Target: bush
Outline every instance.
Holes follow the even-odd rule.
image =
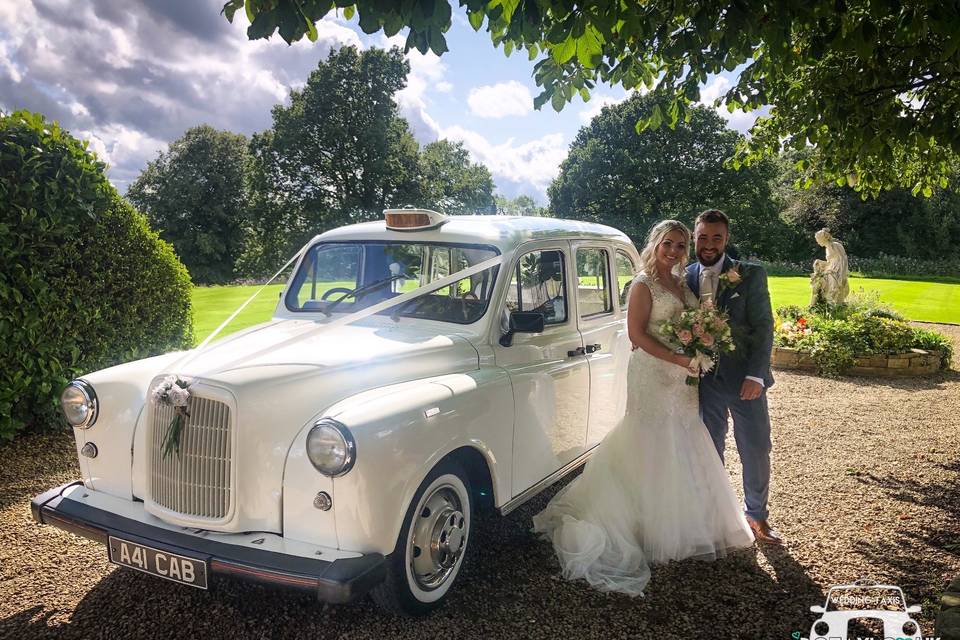
[[[937,332],[913,327],[898,314],[887,307],[875,296],[852,296],[849,304],[835,305],[820,305],[804,310],[796,306],[785,306],[777,309],[778,320],[774,338],[776,346],[796,348],[810,353],[820,374],[831,376],[840,375],[854,364],[856,357],[868,355],[905,353],[914,348],[937,351],[942,354],[940,368],[947,369],[951,365],[953,349],[950,339]]]
[[[0,440],[9,439],[26,426],[55,426],[63,423],[57,412],[59,394],[66,381],[82,373],[192,344],[189,276],[172,251],[147,225],[144,217],[122,200],[104,176],[104,167],[76,138],[36,113],[20,112],[0,116],[0,301],[0,340],[5,367],[0,372]]]

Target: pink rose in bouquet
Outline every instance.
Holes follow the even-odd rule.
[[[660,332],[670,344],[675,345],[676,351],[692,358],[692,365],[699,369],[698,375],[687,376],[687,384],[694,385],[699,384],[699,374],[709,372],[715,365],[720,354],[735,350],[727,315],[709,303],[705,303],[698,308],[686,309],[673,319],[661,324]]]

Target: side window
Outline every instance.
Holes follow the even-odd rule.
[[[613,310],[609,284],[608,255],[607,250],[596,248],[582,248],[577,250],[578,300],[578,309],[580,317],[586,317],[610,312]]]
[[[565,287],[564,261],[562,252],[555,250],[532,251],[521,257],[513,273],[511,283],[506,302],[509,311],[540,312],[544,313],[546,324],[557,324],[565,322],[567,318]]]
[[[619,294],[620,306],[623,310],[626,306],[629,290],[629,286],[636,274],[636,268],[632,259],[624,252],[618,249],[616,256],[617,287]]]

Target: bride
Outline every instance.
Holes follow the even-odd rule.
[[[727,549],[752,545],[753,538],[712,440],[699,416],[697,386],[688,386],[684,380],[690,374],[691,358],[677,353],[656,333],[656,327],[698,302],[681,277],[687,258],[692,233],[680,221],[666,220],[654,226],[641,253],[641,270],[630,285],[628,307],[628,334],[634,348],[628,364],[628,398],[624,420],[604,438],[581,475],[558,493],[534,520],[534,530],[553,542],[565,579],[585,579],[597,589],[641,596],[650,578],[649,565],[687,558],[712,559],[724,555]]]

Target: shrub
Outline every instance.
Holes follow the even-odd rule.
[[[86,151],[86,146],[38,114],[18,112],[0,116],[0,302],[0,342],[5,366],[0,373],[0,440],[9,439],[26,425],[51,426],[62,424],[57,412],[59,392],[68,380],[89,371],[192,344],[189,276],[172,251],[147,225],[144,217],[123,201],[104,177],[104,165]]]
[[[939,368],[946,369],[951,365],[953,349],[950,339],[937,332],[913,327],[898,314],[882,304],[876,296],[855,296],[848,305],[820,305],[804,310],[794,306],[785,306],[777,309],[778,325],[774,335],[775,345],[796,348],[810,353],[820,374],[836,377],[852,366],[858,356],[877,354],[893,354],[906,352],[913,348],[938,351],[942,354]]]

